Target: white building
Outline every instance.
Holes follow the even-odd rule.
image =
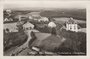
[[[30,19],[36,20],[40,19],[41,15],[40,17],[40,12],[31,12],[27,14],[26,14],[29,18]]]
[[[38,19],[39,23],[41,21],[47,22],[45,21],[49,21],[50,20],[46,17],[40,17],[42,18]]]
[[[7,8],[6,13],[9,15],[7,16],[11,16],[12,11],[8,9]]]
[[[71,19],[67,21],[69,22],[66,22],[66,30],[75,31],[73,32],[78,32],[78,26],[77,22],[75,22],[73,18],[69,18]]]
[[[31,14],[30,16],[28,16],[31,21],[33,18]]]
[[[23,27],[24,30],[29,30],[34,28],[34,25],[29,22],[28,22],[24,24]]]
[[[8,9],[6,11],[7,13],[11,13],[12,11]]]
[[[49,22],[48,27],[52,27],[50,28],[56,27],[56,24],[53,22]]]

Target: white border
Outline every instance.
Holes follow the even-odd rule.
[[[32,1],[2,1],[4,2],[0,2],[0,59],[35,59],[33,58],[38,59],[69,59],[67,58],[71,59],[75,58],[76,59],[90,59],[90,42],[89,37],[90,39],[89,33],[90,35],[90,2],[88,1],[69,1],[65,3],[72,3],[70,2],[74,3],[78,3],[76,2],[81,3],[85,5],[86,5],[87,11],[87,56],[3,56],[3,12],[2,14],[3,10],[3,7],[6,2],[10,2],[19,3],[30,2]],[[57,1],[58,2],[64,3],[66,1]],[[53,2],[51,1],[49,1],[49,2]],[[38,2],[40,2],[39,0]],[[47,2],[48,2],[48,1],[47,1]],[[56,2],[56,1],[55,1],[55,2]]]

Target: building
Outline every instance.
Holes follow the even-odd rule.
[[[22,21],[28,19],[28,16],[26,15],[19,15],[15,17],[19,19],[19,21]]]
[[[67,21],[66,24],[66,30],[77,32],[78,32],[78,28],[79,30],[77,22],[72,18],[69,18],[71,19]]]
[[[26,14],[29,18],[30,19],[37,20],[41,18],[40,13],[41,12],[31,12],[27,14]]]
[[[7,18],[5,18],[4,21],[9,21],[9,19]]]
[[[5,18],[4,21],[13,21],[13,19],[11,18]]]
[[[7,16],[11,16],[12,11],[8,9],[7,8],[6,13],[9,15]]]
[[[23,29],[26,30],[34,29],[34,25],[29,22],[27,22],[23,25]]]
[[[32,12],[27,14],[31,16],[32,15],[34,17],[39,17],[40,16],[40,12]]]
[[[49,19],[46,17],[42,17],[37,21],[41,22],[40,21],[46,22],[47,21],[48,23]]]
[[[49,22],[48,27],[52,27],[50,28],[56,27],[56,24],[53,22]]]

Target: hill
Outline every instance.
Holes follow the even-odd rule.
[[[62,17],[72,17],[76,19],[79,19],[86,20],[86,9],[58,9],[60,10],[47,11],[43,11],[41,12],[41,16],[49,17],[49,18]]]

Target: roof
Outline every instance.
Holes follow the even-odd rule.
[[[29,27],[33,26],[34,28],[34,25],[32,23],[28,22],[27,22],[22,26],[25,27]]]
[[[72,18],[70,18],[67,22],[67,23],[71,24],[78,23]]]
[[[49,22],[48,26],[51,27],[56,27],[56,24],[53,22]]]
[[[40,17],[42,18],[38,20],[42,21],[48,21],[50,20],[46,17]]]

